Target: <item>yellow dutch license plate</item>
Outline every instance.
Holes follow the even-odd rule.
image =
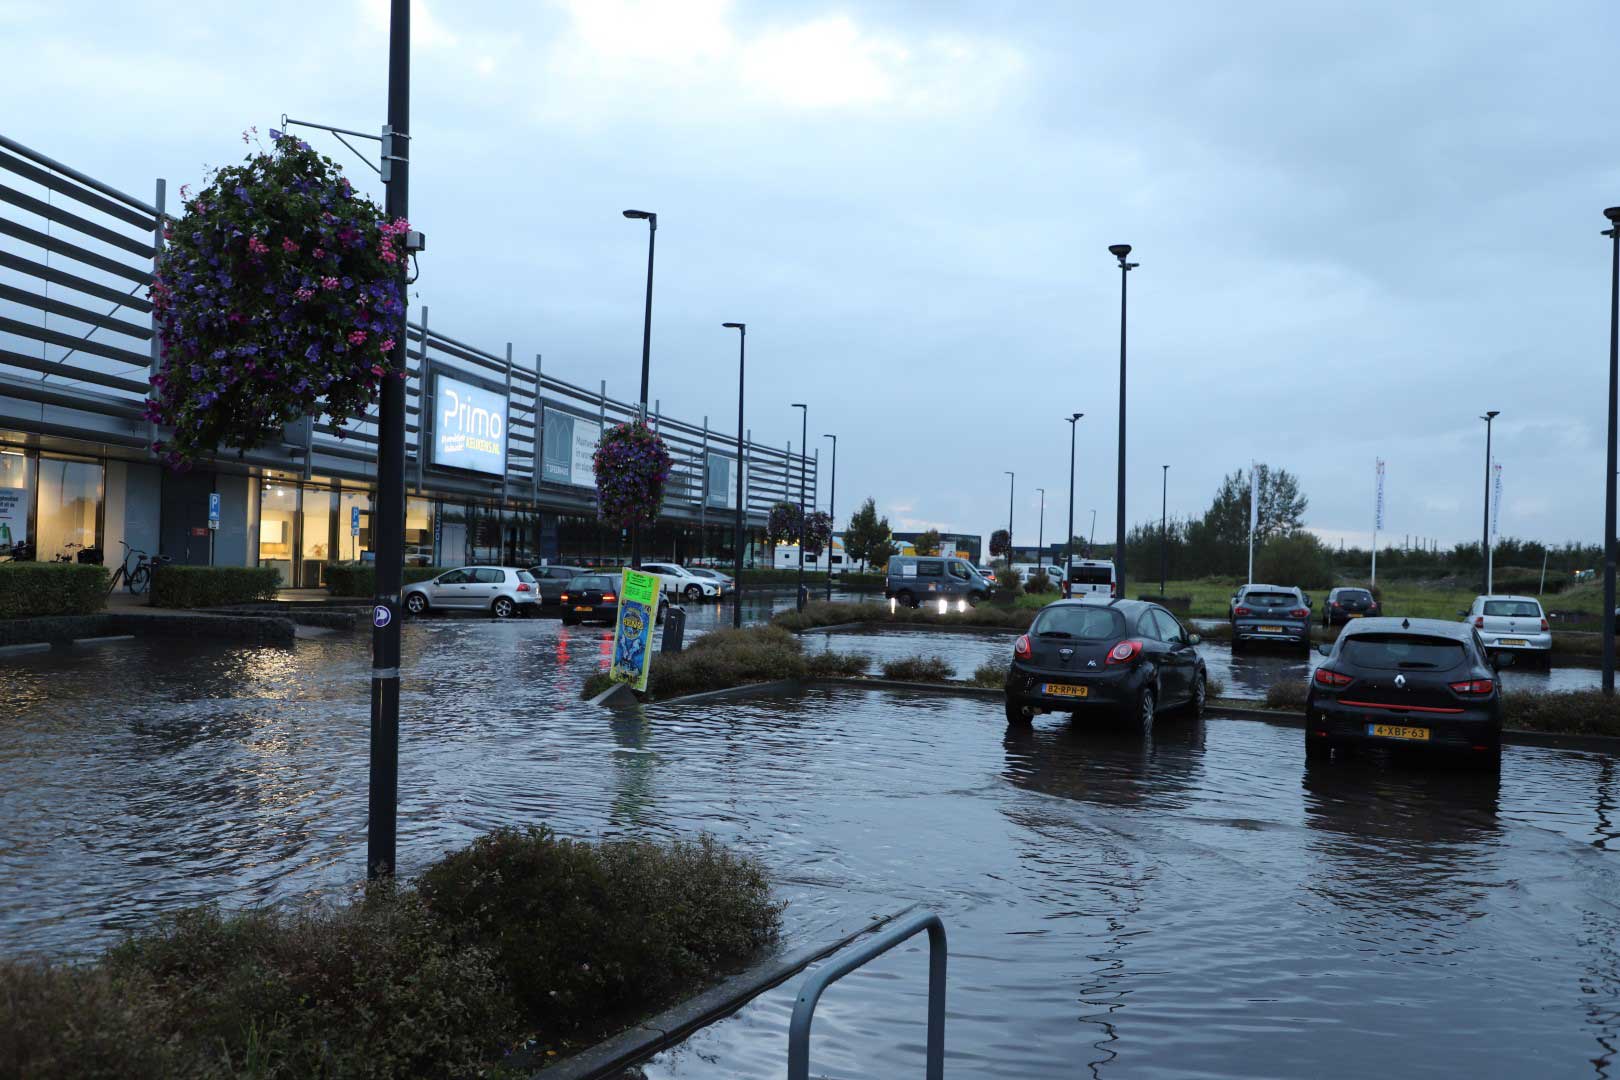
[[[1261,633],[1280,633],[1284,632],[1283,626],[1269,625],[1263,625],[1257,628]]]
[[[1506,646],[1524,646],[1528,644],[1527,639],[1513,638],[1503,638],[1499,640],[1499,644]]]
[[[1396,725],[1378,724],[1368,724],[1368,733],[1375,736],[1417,741],[1426,741],[1430,739],[1430,729],[1426,728]]]
[[[1354,619],[1358,619],[1363,617],[1363,613],[1350,613],[1347,618]]]
[[[1042,693],[1052,696],[1060,696],[1082,698],[1087,697],[1089,688],[1083,685],[1058,684],[1048,683],[1043,685]]]
[[[574,611],[581,613],[588,613],[593,610],[591,606],[584,605],[582,606],[575,606]]]

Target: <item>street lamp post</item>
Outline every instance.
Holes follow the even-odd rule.
[[[1064,580],[1060,586],[1067,595],[1068,587],[1067,583],[1070,576],[1074,556],[1073,547],[1074,526],[1073,521],[1074,515],[1075,439],[1077,421],[1083,417],[1084,413],[1076,412],[1067,419],[1071,426],[1071,464],[1069,482],[1068,511],[1068,522],[1065,543],[1065,559],[1063,568]]]
[[[405,379],[408,332],[404,260],[399,265],[401,309],[388,366],[401,377],[382,379],[378,421],[376,587],[373,617],[373,664],[370,691],[370,728],[367,851],[368,878],[393,876],[396,866],[400,674],[400,597],[403,581],[405,482]],[[410,45],[410,0],[391,0],[390,17],[387,117],[385,214],[392,221],[408,220]]]
[[[829,503],[829,516],[831,524],[827,550],[827,566],[826,599],[830,602],[832,598],[832,577],[833,535],[836,531],[835,503],[836,493],[836,472],[837,434],[824,434],[824,438],[832,439],[832,455]]]
[[[1482,546],[1481,550],[1485,575],[1485,592],[1489,594],[1492,586],[1490,571],[1490,538],[1489,534],[1490,520],[1491,452],[1491,441],[1492,423],[1495,417],[1500,414],[1500,410],[1491,410],[1479,418],[1487,423],[1487,439],[1485,465],[1484,503],[1482,531]]]
[[[656,212],[628,209],[622,212],[626,219],[647,220],[649,228],[648,258],[639,402],[639,419],[645,424],[648,412],[650,359],[650,335],[653,289],[654,254],[657,223]],[[639,522],[631,527],[632,551],[632,567],[640,569],[642,552]]]
[[[737,455],[737,485],[735,514],[734,597],[734,609],[733,622],[735,628],[742,628],[743,554],[745,543],[744,448],[744,391],[746,324],[738,322],[723,323],[723,328],[739,330],[739,373]]]
[[[1163,465],[1161,505],[1161,587],[1159,595],[1162,603],[1165,597],[1167,586],[1167,561],[1168,557],[1167,538],[1167,480],[1169,464]]]
[[[1604,590],[1602,664],[1602,692],[1610,697],[1614,694],[1616,656],[1615,651],[1616,557],[1615,526],[1617,507],[1617,436],[1617,394],[1620,390],[1620,207],[1610,207],[1603,212],[1612,226],[1603,233],[1613,239],[1613,261],[1611,275],[1611,327],[1609,366],[1606,493],[1603,537],[1604,555]]]
[[[807,420],[808,408],[806,403],[793,403],[791,407],[801,409],[801,478],[799,504],[799,525],[798,552],[799,556],[796,610],[803,611],[808,597],[804,580],[805,568],[804,564],[806,529],[805,497],[807,456],[804,452],[807,447]]]
[[[1126,260],[1133,247],[1127,244],[1110,245],[1109,250],[1116,258],[1121,271],[1120,364],[1120,385],[1119,402],[1115,572],[1118,596],[1124,597],[1126,593],[1125,535],[1126,524],[1126,431],[1127,345],[1126,328],[1128,272],[1140,265]]]
[[[1005,555],[1009,569],[1013,561],[1013,521],[1014,505],[1015,473],[1011,471],[1004,471],[1009,477],[1009,517],[1007,531],[1007,541]]]

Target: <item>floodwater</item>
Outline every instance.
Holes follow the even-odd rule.
[[[798,929],[919,901],[942,914],[951,938],[947,1075],[983,1077],[1608,1076],[1620,1034],[1620,770],[1608,755],[1508,747],[1500,777],[1372,758],[1307,770],[1298,730],[1239,720],[1161,721],[1149,740],[1040,717],[1033,733],[1008,733],[997,702],[840,688],[794,696],[608,713],[577,701],[580,682],[605,661],[605,632],[544,621],[436,619],[406,624],[400,821],[401,869],[409,871],[491,827],[546,822],[567,835],[678,836],[706,830],[768,863]],[[0,665],[9,710],[0,742],[0,950],[84,954],[165,908],[212,899],[235,906],[331,890],[358,877],[364,854],[368,638],[328,635],[285,648],[226,648],[137,641],[14,658]],[[826,994],[814,1027],[814,1072],[851,1078],[921,1075],[927,952],[921,942],[847,977]],[[783,1074],[792,982],[649,1064],[659,1080],[772,1077]],[[729,610],[696,610],[692,629],[729,620]]]

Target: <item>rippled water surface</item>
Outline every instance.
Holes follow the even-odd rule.
[[[606,634],[545,621],[430,620],[406,625],[400,857],[407,870],[495,825],[545,821],[572,835],[679,835],[707,829],[769,863],[800,927],[920,901],[943,914],[951,939],[947,1075],[982,1077],[1607,1076],[1620,1024],[1620,771],[1608,756],[1509,747],[1500,778],[1380,759],[1306,770],[1299,730],[1215,717],[1201,723],[1163,721],[1149,740],[1042,719],[1032,733],[1008,735],[996,702],[849,689],[612,715],[577,701],[579,683],[605,661]],[[142,642],[16,658],[0,666],[9,709],[0,744],[0,947],[84,953],[164,907],[213,899],[236,905],[334,887],[358,876],[364,853],[368,639],[330,636],[283,648],[231,649]],[[815,1024],[815,1071],[845,1078],[921,1075],[926,956],[920,944],[853,974],[828,992]],[[791,982],[649,1065],[654,1078],[751,1078],[783,1075]],[[694,632],[730,613],[697,611]]]

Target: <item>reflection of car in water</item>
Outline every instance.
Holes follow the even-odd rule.
[[[1105,806],[1132,807],[1177,807],[1187,804],[1191,790],[1200,782],[1203,770],[1204,723],[1200,721],[1162,722],[1146,740],[1138,733],[1100,730],[1077,730],[1067,725],[1055,728],[1008,727],[1004,740],[1005,766],[1002,776],[1016,787]]]

